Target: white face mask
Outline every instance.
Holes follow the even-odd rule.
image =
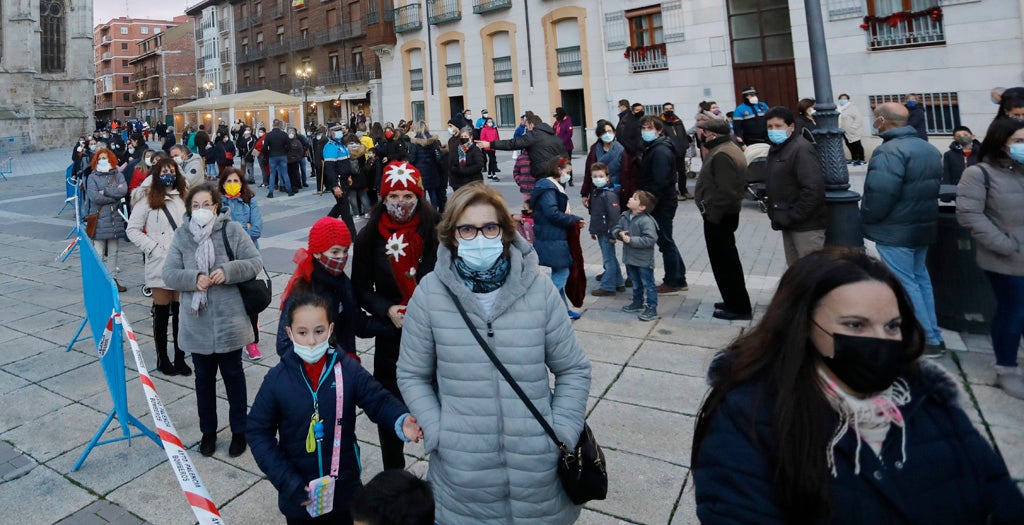
[[[108,160],[102,159],[97,162],[97,170],[102,172],[106,172],[110,171],[112,167]]]
[[[454,136],[457,132],[458,131],[454,128],[448,128],[448,133],[452,136]]]
[[[320,343],[312,347],[299,344],[293,340],[293,349],[297,356],[305,362],[311,364],[318,362],[325,354],[329,347],[329,337]]]
[[[295,138],[295,134],[293,133],[289,133],[288,135],[289,139],[293,139]]]
[[[571,177],[571,173],[562,173],[561,178],[560,176],[559,182],[563,185],[567,184],[570,181]]]
[[[750,104],[754,105],[758,104],[759,100],[757,96],[753,96],[749,98],[749,100]]]
[[[337,131],[335,132],[334,133],[334,139],[340,141],[343,137],[343,132],[341,131]]]
[[[215,215],[211,210],[204,208],[200,208],[192,211],[192,216],[191,220],[197,223],[200,227],[204,227],[208,224],[214,219]]]
[[[152,165],[152,163],[151,158],[146,158],[144,159],[144,163],[147,167],[151,167]]]
[[[180,167],[182,167],[184,162],[183,158],[179,156],[175,156],[174,159],[175,163]]]
[[[601,188],[605,187],[607,183],[607,179],[605,178],[593,178],[592,181],[593,185],[597,188]]]

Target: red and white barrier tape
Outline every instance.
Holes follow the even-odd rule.
[[[171,421],[163,404],[156,391],[154,384],[144,363],[136,335],[122,313],[114,313],[108,324],[99,347],[101,358],[109,346],[114,322],[122,325],[123,331],[132,351],[144,389],[151,414],[166,453],[180,485],[200,525],[224,525],[225,523],[203,483]]]

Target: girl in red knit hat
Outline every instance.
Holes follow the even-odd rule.
[[[369,219],[356,238],[352,274],[352,280],[359,305],[378,322],[390,325],[390,333],[377,335],[374,349],[374,377],[389,391],[401,400],[396,377],[402,322],[406,306],[420,280],[435,267],[438,246],[437,227],[440,217],[424,196],[420,173],[413,165],[403,161],[393,161],[384,166],[381,179],[380,200],[373,208]],[[384,468],[404,468],[403,444],[391,428],[378,427]]]
[[[282,295],[282,304],[277,336],[277,354],[281,356],[293,349],[293,344],[286,331],[293,297],[312,292],[322,297],[329,303],[333,328],[333,341],[347,353],[356,358],[355,337],[367,338],[382,333],[390,333],[394,328],[366,316],[359,307],[353,289],[352,282],[344,272],[352,239],[347,226],[342,220],[330,217],[323,217],[314,224],[309,233],[307,248],[297,250],[293,259],[297,266]]]

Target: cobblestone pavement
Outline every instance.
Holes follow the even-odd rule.
[[[137,523],[184,524],[195,522],[161,449],[145,438],[99,446],[76,473],[70,470],[112,405],[92,341],[78,342],[70,352],[63,351],[84,317],[77,254],[64,263],[53,262],[74,222],[70,210],[54,218],[63,201],[63,173],[69,155],[64,150],[20,156],[9,182],[0,182],[0,424],[0,503],[6,523],[33,524]],[[710,317],[718,295],[707,261],[699,215],[691,202],[680,203],[674,230],[687,267],[690,292],[660,299],[661,320],[646,324],[618,311],[628,297],[587,298],[575,331],[594,367],[588,418],[607,454],[611,483],[608,500],[587,504],[579,523],[594,524],[619,523],[696,524],[689,464],[694,415],[706,388],[703,375],[713,353],[750,326],[750,322],[723,322]],[[199,438],[192,379],[156,375],[155,385],[213,498],[228,523],[282,523],[276,504],[276,492],[247,453],[238,458],[228,458],[226,416],[216,454],[206,459],[195,451]],[[1015,479],[1024,480],[1024,404],[993,388],[991,345],[987,336],[947,332],[944,337],[953,351],[940,362],[963,380],[967,413],[1003,454]],[[267,224],[260,245],[279,294],[288,278],[293,250],[304,245],[309,226],[333,204],[333,199],[306,190],[295,197],[260,201]],[[742,211],[737,237],[757,320],[785,267],[780,237],[751,202]],[[154,367],[148,299],[141,295],[142,257],[134,247],[122,243],[121,282],[130,289],[121,295],[124,314],[137,331],[149,366]],[[250,402],[267,370],[278,361],[272,346],[279,312],[273,307],[261,315],[263,361],[245,363]],[[366,481],[381,469],[375,429],[364,416],[357,423]],[[134,364],[127,367],[129,411],[152,428],[152,423]],[[494,183],[514,206],[521,202],[511,178],[511,157],[501,153],[501,182]],[[584,238],[584,255],[590,277],[602,271],[597,243]],[[428,462],[420,445],[407,447],[409,469],[421,475]],[[358,341],[365,365],[372,366],[372,341]],[[577,186],[569,189],[571,206],[582,211]],[[852,175],[855,188],[863,182],[863,167]],[[223,386],[219,385],[221,415],[227,412]],[[104,437],[119,436],[117,424]],[[14,469],[29,470],[12,480]]]

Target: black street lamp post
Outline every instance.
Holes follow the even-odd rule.
[[[808,32],[809,47],[816,104],[815,119],[819,129],[813,131],[823,170],[826,192],[825,198],[828,215],[825,245],[830,246],[840,246],[858,248],[863,248],[863,233],[859,210],[860,194],[850,190],[849,177],[843,149],[844,133],[838,126],[839,113],[834,102],[820,0],[804,0]]]

